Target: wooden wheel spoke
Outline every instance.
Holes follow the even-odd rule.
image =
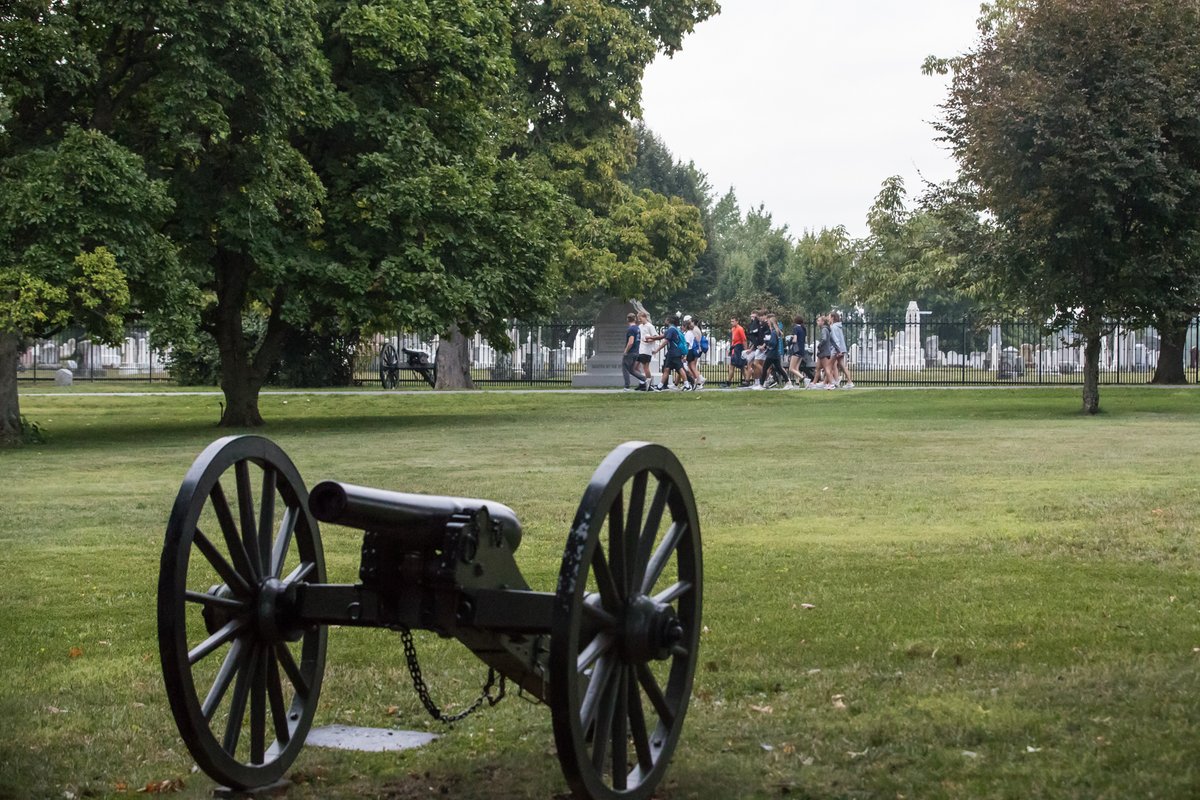
[[[597,659],[610,649],[616,640],[614,634],[603,632],[595,637],[579,655],[577,659],[577,671],[581,673],[594,663]]]
[[[229,755],[235,755],[242,727],[246,704],[250,692],[252,680],[252,671],[258,660],[258,649],[255,645],[247,658],[243,659],[238,671],[225,732],[222,743],[222,747]]]
[[[641,696],[635,684],[636,678],[630,671],[627,676],[628,686],[628,712],[631,738],[632,738],[639,768],[643,774],[647,774],[653,767],[653,756],[650,746],[644,711],[641,700]]]
[[[250,764],[262,764],[265,760],[266,738],[266,648],[258,648],[254,667],[250,698]]]
[[[595,602],[589,602],[586,597],[582,607],[584,615],[599,623],[603,627],[607,629],[612,629],[618,626],[619,621],[616,616],[605,610],[602,606]],[[589,597],[595,597],[595,595],[589,595]]]
[[[629,566],[628,551],[624,533],[624,510],[623,495],[618,493],[608,513],[608,557],[614,582],[622,599],[629,595]],[[601,549],[599,542],[596,550]]]
[[[275,654],[293,686],[298,696],[303,699],[309,696],[309,687],[293,657],[291,652],[284,643],[276,643],[275,648]]]
[[[592,675],[580,704],[580,718],[582,730],[586,733],[595,722],[597,709],[612,677],[613,658],[601,658],[594,667]]]
[[[603,551],[598,545],[593,554],[591,567],[594,572],[597,586],[603,604],[609,611],[618,611],[624,604],[624,595],[619,592],[618,587]]]
[[[228,609],[235,611],[244,611],[247,606],[246,602],[230,597],[225,597],[204,592],[198,592],[190,590],[185,590],[185,601],[196,603],[210,607],[218,607]]]
[[[256,576],[264,576],[260,545],[258,541],[253,498],[249,472],[249,460],[240,460],[234,465],[237,502],[243,543]]]
[[[188,652],[188,666],[193,666],[218,648],[236,637],[246,625],[245,621],[241,619],[234,619],[227,623],[194,648]]]
[[[301,513],[299,508],[288,505],[285,508],[272,550],[270,574],[276,578],[280,577],[297,523]]]
[[[236,639],[226,656],[208,693],[201,707],[201,712],[206,721],[211,719],[224,696],[233,678],[238,672],[242,664],[245,645],[245,639]]]
[[[662,479],[658,484],[648,512],[645,519],[645,523],[638,538],[635,573],[637,586],[644,585],[646,573],[651,555],[651,550],[654,546],[672,485]]]
[[[668,604],[685,595],[691,591],[693,587],[692,583],[688,581],[679,581],[656,595],[652,598],[659,603]]]
[[[643,578],[641,589],[642,593],[649,593],[661,577],[666,565],[682,539],[683,535],[688,529],[687,523],[683,521],[678,521],[673,524],[656,549],[648,565],[646,573]]]
[[[258,573],[253,567],[239,532],[221,484],[216,482],[210,494],[210,498],[232,559],[233,563],[239,574],[244,575],[248,582],[258,584]]]
[[[248,582],[224,557],[204,534],[197,528],[193,535],[193,542],[225,583],[237,594],[245,596],[251,594],[252,590]]]
[[[265,660],[267,667],[267,690],[270,708],[276,739],[280,748],[284,747],[290,739],[290,731],[287,718],[287,709],[284,699],[277,658],[273,651],[268,651]]]
[[[663,724],[668,728],[674,726],[675,712],[670,706],[654,675],[644,663],[636,667],[638,683],[651,703]]]
[[[602,771],[604,764],[607,759],[608,748],[612,734],[617,708],[617,685],[619,681],[613,679],[620,676],[622,670],[618,668],[613,670],[616,675],[610,675],[598,705],[596,719],[596,725],[593,737],[592,765],[598,772]]]
[[[283,581],[285,585],[290,583],[304,581],[315,568],[315,563],[305,561],[295,567],[292,571]]]
[[[619,670],[615,688],[616,694],[614,705],[615,718],[612,733],[612,769],[613,789],[618,790],[626,790],[629,770],[627,749],[628,731],[628,668],[623,666]]]
[[[628,541],[627,546],[629,579],[627,583],[627,592],[631,592],[640,582],[642,568],[638,558],[640,550],[640,534],[642,527],[642,520],[646,499],[646,491],[649,473],[645,471],[636,474],[631,481],[628,511],[624,531]]]
[[[274,519],[276,495],[277,471],[272,465],[268,464],[263,467],[262,483],[260,497],[261,503],[258,528],[259,559],[266,577],[276,577],[272,569],[272,543],[271,533],[274,529]]]

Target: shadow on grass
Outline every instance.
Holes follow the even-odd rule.
[[[257,428],[223,428],[214,423],[190,419],[170,420],[148,424],[139,417],[129,417],[108,423],[103,427],[48,425],[48,440],[36,450],[89,450],[110,447],[115,444],[135,443],[141,446],[163,446],[201,440],[208,441],[227,436],[251,434],[271,438],[279,436],[342,432],[349,435],[431,430],[442,428],[464,429],[490,427],[515,420],[518,416],[466,412],[457,414],[377,415],[356,414],[332,417],[277,419]]]

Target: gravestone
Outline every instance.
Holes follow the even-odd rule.
[[[73,373],[68,369],[62,368],[64,369],[58,369],[55,373],[55,386],[71,386],[73,382]]]
[[[593,352],[586,362],[585,372],[572,377],[572,386],[579,388],[618,388],[624,385],[621,366],[628,324],[626,314],[641,311],[641,305],[635,301],[621,301],[613,300],[606,304],[598,313],[593,335]]]

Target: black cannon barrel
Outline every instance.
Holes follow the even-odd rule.
[[[384,533],[394,532],[414,548],[420,550],[434,548],[441,544],[446,525],[453,515],[486,507],[493,523],[500,525],[500,531],[512,552],[518,548],[522,535],[521,525],[514,511],[505,504],[479,499],[397,492],[332,481],[325,481],[314,486],[309,495],[309,508],[319,521]]]

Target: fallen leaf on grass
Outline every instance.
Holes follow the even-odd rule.
[[[769,705],[751,705],[750,709],[757,712],[768,715],[773,713],[773,707]]]
[[[762,743],[764,744],[760,744],[761,749],[767,752],[770,752],[774,750],[774,746],[768,744]]]
[[[75,646],[76,647],[71,647],[68,653],[70,659],[75,659],[81,657],[84,653],[81,647]]]
[[[979,757],[979,754],[976,752],[967,750],[963,750],[961,754],[965,757],[975,759]]]
[[[184,787],[184,781],[181,777],[159,781],[152,781],[147,783],[138,793],[150,794],[175,793],[181,791]]]
[[[869,747],[860,752],[851,751],[847,751],[847,755],[852,759],[856,759],[865,756],[869,753]]]
[[[839,694],[833,696],[832,701],[833,707],[838,710],[846,710],[847,706],[844,700],[844,695]]]
[[[804,603],[800,604],[801,609],[809,610],[814,609],[816,606],[810,603]]]
[[[1026,753],[1033,753],[1040,752],[1043,748],[1031,746],[1026,746]]]
[[[795,746],[790,743],[785,743],[782,745],[782,749],[785,754],[795,754]]]
[[[400,708],[396,705],[388,705],[385,711],[385,715],[390,717],[391,716],[396,716]]]
[[[123,781],[118,781],[114,783],[114,791],[121,793],[128,792],[128,784]]]
[[[136,701],[132,703],[132,707],[135,708],[144,708],[146,704],[139,702]]]
[[[47,706],[45,710],[50,714],[64,714],[69,712],[65,709],[52,706]]]

